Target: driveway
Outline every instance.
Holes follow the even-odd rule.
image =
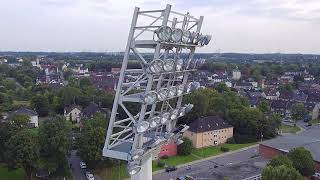
[[[72,174],[73,180],[86,180],[86,178],[84,172],[80,167],[80,164],[81,160],[79,156],[77,156],[76,151],[73,150],[71,153],[70,159],[69,157],[68,160],[69,164],[72,164],[71,172]]]
[[[190,165],[188,170],[188,166],[178,168],[176,171],[168,173],[162,172],[153,175],[153,180],[168,180],[172,179],[174,180],[179,177],[183,176],[188,175],[195,177],[199,179],[221,179],[225,176],[228,176],[231,180],[235,179],[236,180],[242,179],[256,175],[261,173],[262,169],[268,161],[259,157],[252,158],[257,152],[257,146],[240,151],[224,155],[223,156],[213,157],[207,160]]]

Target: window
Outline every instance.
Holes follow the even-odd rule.
[[[214,145],[217,145],[218,143],[218,141],[214,141]]]

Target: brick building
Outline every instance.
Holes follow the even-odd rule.
[[[207,117],[202,117],[197,119],[188,125],[190,126],[188,130],[184,133],[184,137],[185,137],[189,138],[192,142],[194,147],[197,148],[201,148],[210,146],[214,146],[225,143],[226,142],[228,138],[233,137],[233,127],[222,119],[221,117],[217,116],[211,116]]]
[[[265,158],[271,159],[273,157],[277,155],[284,154],[288,153],[291,149],[299,147],[303,147],[309,151],[310,151],[314,160],[316,164],[316,171],[320,172],[320,128],[318,127],[314,127],[312,128],[307,130],[299,134],[293,135],[281,136],[274,139],[268,140],[261,143],[260,142],[259,149],[259,155]]]

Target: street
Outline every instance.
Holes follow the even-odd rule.
[[[266,165],[266,160],[259,157],[254,157],[255,154],[257,154],[258,146],[252,147],[241,151],[229,154],[225,154],[220,156],[214,157],[208,160],[193,164],[189,166],[180,167],[176,171],[168,173],[164,172],[152,175],[154,180],[167,180],[172,179],[174,180],[179,177],[187,175],[201,179],[221,179],[227,175],[231,180],[237,180],[242,179],[256,175],[261,173],[262,169]]]
[[[83,170],[80,168],[80,164],[81,160],[79,156],[77,156],[76,151],[73,150],[71,153],[70,159],[69,157],[68,160],[69,164],[73,164],[72,165],[71,171],[73,180],[86,180],[86,178]]]

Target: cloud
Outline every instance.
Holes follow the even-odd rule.
[[[181,12],[189,12],[196,16],[204,15],[203,31],[213,35],[213,43],[199,51],[206,52],[226,51],[247,52],[302,52],[319,53],[320,41],[320,0],[219,0],[203,0],[199,1],[191,0],[11,0],[9,1],[0,1],[0,15],[1,19],[0,40],[0,50],[67,51],[80,51],[84,50],[99,51],[124,51],[134,7],[139,6],[142,10],[161,9],[168,3],[173,5],[172,9]]]

